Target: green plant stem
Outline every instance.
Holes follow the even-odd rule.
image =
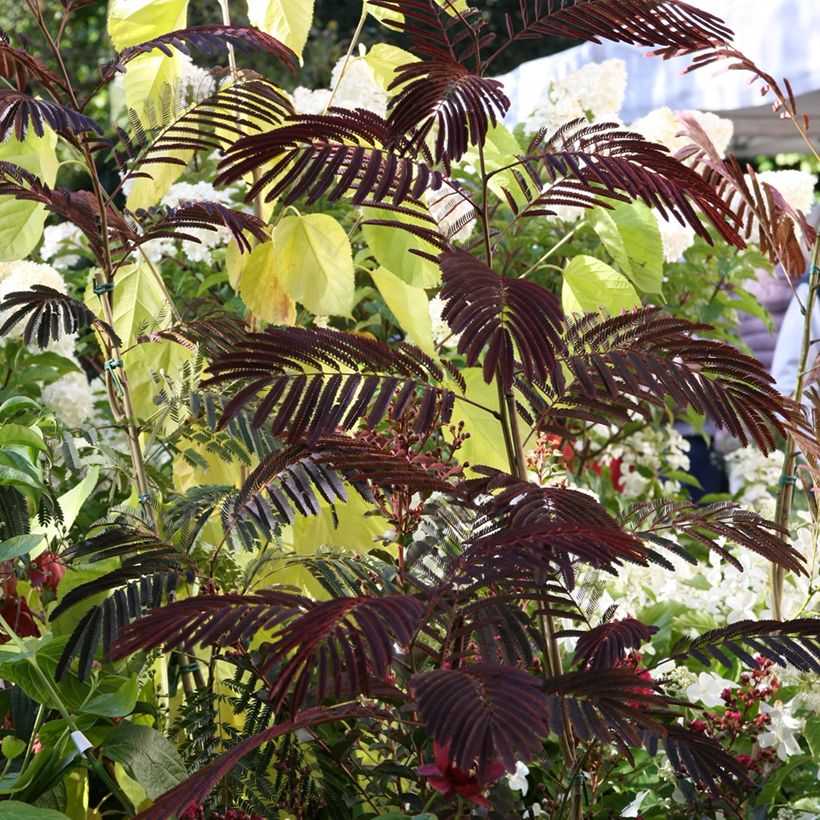
[[[797,380],[792,398],[799,402],[802,397],[805,385],[807,361],[811,345],[811,332],[812,318],[816,302],[818,286],[820,288],[820,238],[814,244],[809,277],[809,287],[804,312],[804,323],[800,357],[798,365]],[[775,522],[788,532],[794,492],[794,471],[796,466],[797,450],[793,437],[788,437],[785,446],[784,459],[775,513]],[[782,620],[782,603],[785,569],[773,563],[771,576],[773,617],[777,620]]]
[[[122,369],[123,402],[125,413],[126,431],[137,487],[140,495],[148,500],[144,506],[149,525],[156,530],[153,512],[150,502],[150,495],[144,459],[139,440],[139,432],[135,425],[135,419],[131,394],[124,367]],[[102,239],[104,276],[106,282],[112,281],[113,269],[109,237],[107,213],[104,191],[92,153],[84,138],[81,142],[81,150],[91,182],[99,213],[100,229]],[[46,39],[63,76],[73,108],[79,110],[77,99],[59,47],[49,32],[38,3],[33,6],[38,26]],[[100,295],[106,322],[113,327],[114,323],[112,302],[110,293]],[[119,411],[111,389],[110,378],[106,378],[112,411],[116,416]],[[121,353],[118,347],[112,343],[110,350],[112,359],[121,360]]]
[[[349,62],[360,37],[367,17],[368,11],[367,2],[362,2],[362,12],[348,49],[345,55],[344,59],[337,83],[331,91],[331,95],[325,108],[323,113],[327,113],[328,109],[332,106],[335,97],[339,87],[344,77]]]
[[[0,626],[22,653],[28,656],[27,660],[46,689],[69,728],[71,732],[80,732],[78,725],[63,702],[59,693],[50,679],[40,668],[35,655],[29,651],[25,644],[13,630],[4,618],[0,614]],[[102,763],[93,753],[92,749],[88,748],[81,753],[87,761],[89,766],[107,787],[130,816],[134,814],[134,808],[128,798],[110,776]]]

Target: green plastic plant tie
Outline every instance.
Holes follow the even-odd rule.
[[[142,506],[146,505],[150,503],[151,497],[150,493],[144,493],[138,495],[138,501]]]
[[[101,296],[104,294],[113,292],[115,286],[113,282],[104,282],[100,283],[95,283],[93,286],[93,291],[95,295]]]
[[[120,395],[124,395],[124,389],[121,381],[114,370],[117,368],[122,368],[123,364],[122,359],[109,359],[104,364],[104,369],[110,374],[116,388]]]
[[[187,664],[178,666],[180,673],[193,673],[197,671],[199,667],[198,663],[192,662]]]
[[[778,481],[779,486],[796,485],[797,479],[797,475],[781,475]]]

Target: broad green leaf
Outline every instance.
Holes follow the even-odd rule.
[[[417,62],[418,58],[409,52],[396,46],[384,43],[377,43],[369,50],[363,58],[372,70],[377,84],[386,92],[395,77],[397,68],[412,62]],[[391,95],[397,93],[398,88],[394,88],[389,92]]]
[[[48,452],[48,448],[40,434],[31,428],[15,424],[9,424],[0,428],[0,449],[10,446],[28,447],[43,452]]]
[[[483,147],[485,167],[488,173],[498,171],[490,177],[488,186],[495,195],[506,202],[504,190],[508,191],[519,207],[524,207],[528,201],[521,189],[521,184],[527,186],[532,197],[537,194],[537,190],[529,177],[520,171],[516,174],[508,167],[516,157],[525,153],[512,133],[503,124],[499,123],[489,130]],[[469,163],[476,167],[480,167],[479,151],[473,146],[465,155],[461,163]]]
[[[169,56],[159,51],[139,55],[129,62],[123,80],[124,93],[127,106],[137,112],[140,117],[164,125],[172,120],[165,115],[170,112],[166,101],[173,99],[173,90],[178,82],[183,70],[183,60],[180,54],[176,52]],[[151,164],[148,171],[162,166]],[[172,165],[171,168],[179,168],[183,166]]]
[[[98,465],[89,468],[83,480],[67,491],[58,498],[58,502],[63,515],[60,528],[54,523],[49,523],[44,529],[35,518],[31,519],[31,528],[39,539],[54,539],[63,531],[68,532],[73,525],[83,505],[96,487],[100,469]]]
[[[820,717],[813,717],[807,721],[803,734],[806,740],[815,763],[820,764]]]
[[[14,536],[4,541],[0,542],[0,561],[7,561],[28,553],[41,543],[42,538],[42,534],[23,534]]]
[[[562,295],[564,313],[581,313],[602,310],[614,314],[641,305],[640,298],[634,288],[626,277],[605,263],[593,257],[580,255],[573,258],[564,270],[564,279]]]
[[[432,334],[432,323],[429,311],[429,300],[423,288],[408,285],[384,267],[371,271],[371,276],[385,302],[413,343],[434,359],[438,356]]]
[[[86,702],[82,709],[83,713],[112,718],[128,716],[133,710],[138,696],[139,686],[135,675],[127,680],[115,691],[98,695]]]
[[[277,325],[293,325],[296,316],[294,300],[281,288],[278,276],[277,256],[273,242],[266,242],[254,248],[250,254],[243,255],[240,264],[244,261],[238,275],[238,291],[250,312],[267,322]]]
[[[500,421],[489,412],[456,398],[452,416],[452,423],[457,424],[462,421],[470,435],[457,453],[457,457],[462,463],[467,462],[472,466],[483,465],[506,471],[510,467]],[[498,393],[495,384],[485,384],[481,368],[466,368],[461,371],[466,383],[465,397],[497,413],[499,409]]]
[[[41,237],[46,217],[45,205],[8,196],[0,196],[0,261],[10,261],[24,258],[35,248]],[[30,127],[22,142],[10,134],[0,145],[0,160],[18,165],[39,177],[41,181],[50,186],[55,184],[58,166],[56,153],[57,135],[47,127],[42,137],[38,137]]]
[[[41,406],[34,400],[25,396],[14,396],[3,402],[0,406],[0,422],[14,417],[20,413],[31,413],[37,417],[41,412]]]
[[[10,735],[6,735],[2,740],[0,747],[0,751],[2,751],[2,756],[8,760],[12,760],[19,756],[25,752],[27,745],[25,741]]]
[[[386,268],[403,281],[412,286],[424,288],[436,287],[440,283],[441,275],[437,265],[433,262],[419,256],[411,251],[420,250],[433,255],[437,254],[436,248],[408,231],[386,226],[363,224],[362,233],[367,246],[378,263]],[[371,207],[363,208],[365,220],[376,219],[388,219],[397,222],[429,228],[430,224],[406,215]]]
[[[158,204],[176,181],[186,170],[186,165],[193,155],[193,151],[181,150],[164,152],[164,156],[171,157],[180,160],[183,164],[161,162],[157,163],[147,163],[140,166],[139,170],[140,174],[148,174],[148,177],[140,176],[132,180],[126,203],[127,208],[132,211],[139,209],[147,209]]]
[[[316,315],[350,316],[353,307],[355,283],[351,246],[345,231],[333,217],[325,214],[310,214],[302,216],[287,216],[277,225],[273,234],[273,250],[275,255],[278,280],[283,291]]]
[[[119,271],[115,281],[113,318],[115,330],[123,341],[124,352],[123,360],[130,387],[136,416],[143,419],[153,416],[158,409],[153,400],[159,389],[154,383],[151,374],[162,370],[171,378],[178,378],[181,366],[193,356],[190,350],[170,340],[135,344],[137,337],[142,334],[166,327],[171,321],[167,297],[159,281],[159,273],[152,270],[145,261],[126,266]],[[91,295],[85,300],[92,308],[97,297]]]
[[[186,26],[188,0],[111,0],[108,18],[108,31],[115,47],[119,49],[145,42],[168,32],[183,28]]]
[[[141,43],[186,26],[188,0],[112,0],[109,10],[108,31],[116,48],[120,49]],[[176,49],[171,57],[157,50],[136,57],[128,63],[123,79],[123,86],[126,104],[144,118],[151,110],[156,117],[164,111],[160,101],[163,95],[169,93],[181,75],[182,57]]]
[[[149,798],[153,799],[183,781],[187,776],[187,772],[175,747],[157,730],[147,726],[130,723],[121,723],[107,737],[100,746],[100,754],[122,765],[126,772],[144,788]]]
[[[650,208],[641,202],[618,203],[610,210],[598,207],[592,211],[590,217],[591,224],[620,269],[632,282],[635,286],[645,293],[660,294],[662,289],[664,253],[662,241],[657,222]]]
[[[301,58],[312,24],[314,9],[314,0],[248,0],[248,19],[250,24],[264,31],[289,47]]]
[[[52,809],[42,808],[18,801],[4,801],[0,813],[5,820],[67,820],[67,815],[61,812]]]

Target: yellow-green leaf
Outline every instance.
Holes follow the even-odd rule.
[[[452,423],[457,424],[463,421],[466,429],[470,434],[457,454],[458,459],[473,466],[484,465],[507,471],[510,467],[507,455],[500,421],[489,412],[457,398],[455,402],[452,417]],[[498,393],[495,384],[485,384],[481,368],[466,368],[461,371],[466,383],[465,396],[472,401],[497,413],[499,409]]]
[[[46,217],[45,207],[39,203],[16,199],[10,195],[0,197],[0,261],[11,261],[24,258],[35,248],[41,237]],[[43,136],[39,138],[30,127],[22,141],[11,135],[0,146],[0,161],[13,163],[35,174],[47,185],[53,186],[56,179],[58,164],[56,153],[57,135],[50,129],[45,129]]]
[[[407,284],[383,266],[371,272],[371,276],[387,306],[394,315],[413,343],[426,353],[434,358],[438,356],[432,334],[432,323],[429,311],[429,300],[424,289]]]
[[[249,310],[258,317],[269,323],[279,325],[292,325],[295,320],[295,303],[281,287],[277,274],[278,267],[273,242],[266,242],[255,247],[251,253],[242,257],[243,264],[237,276],[238,291]]]
[[[165,327],[171,322],[167,297],[159,281],[159,273],[152,270],[146,262],[124,266],[117,274],[113,296],[114,308],[113,312],[114,328],[124,343],[123,360],[130,387],[136,416],[143,419],[153,416],[158,409],[153,400],[159,389],[153,382],[152,373],[163,371],[171,378],[176,378],[183,363],[191,358],[191,353],[187,348],[168,340],[135,344],[137,336]]]
[[[625,276],[600,260],[590,256],[580,255],[573,258],[564,271],[562,300],[565,313],[581,313],[602,310],[614,314],[639,306],[642,302],[636,291]]]
[[[350,316],[354,303],[354,272],[351,246],[345,231],[333,217],[324,213],[285,217],[273,231],[273,244],[278,280],[283,291],[316,315]]]
[[[616,203],[612,209],[596,208],[590,213],[590,222],[617,265],[636,287],[646,293],[658,294],[662,292],[663,268],[664,256],[662,239],[657,222],[650,208],[641,202]]]
[[[147,41],[166,33],[182,28],[186,26],[188,0],[112,0],[109,8],[108,25],[108,32],[116,48],[121,49]]]
[[[139,168],[140,176],[133,180],[127,198],[126,205],[129,210],[146,209],[157,205],[173,184],[186,170],[186,165],[162,162],[142,164]],[[163,152],[164,156],[174,157],[187,164],[193,155],[193,151],[183,150]],[[151,175],[146,177],[141,174]]]
[[[364,224],[361,229],[364,239],[377,262],[409,285],[424,288],[436,287],[440,282],[440,271],[435,263],[419,256],[411,251],[420,250],[436,256],[437,248],[407,231],[393,227]],[[388,219],[397,222],[420,226],[429,229],[431,225],[419,219],[373,207],[363,208],[365,220],[376,219]]]
[[[413,54],[398,47],[384,43],[376,43],[363,58],[372,70],[377,84],[386,92],[393,81],[397,67],[419,60]],[[391,89],[391,94],[397,93],[398,89]]]
[[[250,24],[264,31],[289,47],[300,57],[307,41],[313,18],[314,8],[314,0],[248,0],[248,17]]]
[[[178,52],[168,56],[160,52],[157,51],[140,55],[129,62],[123,80],[125,98],[127,106],[137,112],[141,118],[149,117],[152,122],[164,125],[171,121],[165,115],[172,112],[165,101],[173,98],[173,90],[182,74],[183,58]]]

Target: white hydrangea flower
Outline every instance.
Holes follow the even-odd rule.
[[[686,696],[691,701],[701,703],[708,708],[713,708],[724,704],[720,694],[727,688],[738,688],[738,684],[723,678],[713,672],[701,672],[698,676],[697,681],[686,687]]]
[[[567,122],[584,117],[591,122],[618,121],[626,90],[627,74],[625,61],[612,59],[599,63],[590,63],[554,82],[549,87],[547,100],[536,107],[524,123],[526,130],[533,132],[543,128],[550,132],[555,131]]]
[[[0,302],[7,294],[17,291],[29,291],[33,285],[41,285],[49,287],[62,293],[66,293],[66,285],[60,273],[51,265],[33,262],[25,260],[6,262],[0,262]],[[22,335],[26,322],[25,318],[13,326],[8,332],[7,336],[18,336]],[[5,319],[5,311],[0,310],[0,325]]]
[[[296,109],[303,114],[322,114],[326,109],[330,101],[331,93],[330,89],[318,89],[314,90],[301,86],[297,86],[291,94],[293,104]]]
[[[513,790],[522,792],[522,796],[526,796],[529,786],[527,779],[529,772],[529,768],[521,761],[516,761],[516,767],[514,772],[506,775],[506,777],[509,787]]]
[[[650,112],[632,123],[628,128],[632,131],[637,131],[648,140],[666,146],[672,154],[693,143],[688,137],[681,135],[685,128],[674,111],[666,105]],[[732,121],[712,113],[695,110],[688,110],[677,113],[690,116],[695,119],[710,139],[720,156],[724,156],[731,140],[734,127]]]
[[[782,451],[774,451],[766,456],[754,447],[740,447],[725,456],[731,488],[735,492],[742,491],[739,499],[744,505],[757,507],[758,503],[771,497],[773,489],[777,486],[783,465],[784,455]]]
[[[811,210],[814,200],[814,192],[817,182],[817,176],[808,172],[792,169],[782,170],[765,171],[756,175],[759,182],[768,184],[775,188],[792,208],[807,214]]]
[[[770,716],[769,730],[758,735],[758,743],[761,748],[775,748],[778,758],[782,761],[786,761],[790,756],[800,753],[801,749],[797,740],[803,727],[803,721],[792,714],[793,707],[792,703],[785,705],[779,699],[773,706],[762,701],[759,706],[760,711]]]
[[[444,181],[438,190],[425,190],[423,197],[431,214],[438,224],[441,230],[451,241],[460,242],[466,241],[472,233],[476,224],[476,212],[474,206],[466,194],[449,183]]]
[[[93,412],[93,399],[90,385],[84,373],[75,371],[66,374],[56,381],[42,389],[42,401],[51,408],[65,425],[71,428],[75,428],[81,425],[90,418]]]
[[[202,181],[194,183],[182,182],[174,183],[163,197],[160,204],[166,207],[177,208],[190,202],[203,201],[213,201],[225,205],[231,204],[231,192],[227,190],[219,190],[207,182]],[[200,241],[182,240],[179,247],[186,259],[192,262],[210,262],[212,258],[212,251],[216,248],[225,246],[231,241],[231,235],[227,228],[219,226],[214,230],[194,228],[186,228],[184,232]],[[156,263],[165,255],[174,255],[175,242],[167,238],[159,238],[146,243],[140,247],[141,251],[149,261]]]
[[[305,114],[322,114],[329,105],[351,109],[362,108],[373,112],[384,118],[387,112],[388,95],[377,82],[374,71],[364,58],[365,48],[360,46],[359,55],[348,60],[346,66],[344,56],[337,62],[332,71],[330,89],[319,89],[313,90],[300,86],[291,93],[295,109]]]
[[[445,303],[441,297],[435,296],[429,300],[428,308],[431,320],[433,340],[436,345],[443,345],[447,347],[456,347],[460,336],[453,334],[448,324],[443,317],[443,311]]]
[[[208,70],[195,65],[188,55],[180,54],[181,64],[180,82],[186,99],[202,100],[209,96],[215,89],[215,81],[213,76]]]
[[[80,261],[81,257],[73,251],[82,245],[83,235],[81,230],[71,222],[66,221],[45,227],[39,253],[41,260],[48,261],[57,258],[62,267],[72,267]]]
[[[693,228],[686,224],[682,224],[673,217],[665,219],[658,211],[654,210],[652,212],[657,222],[664,248],[664,257],[667,262],[676,262],[681,260],[685,251],[694,243],[696,234]]]

